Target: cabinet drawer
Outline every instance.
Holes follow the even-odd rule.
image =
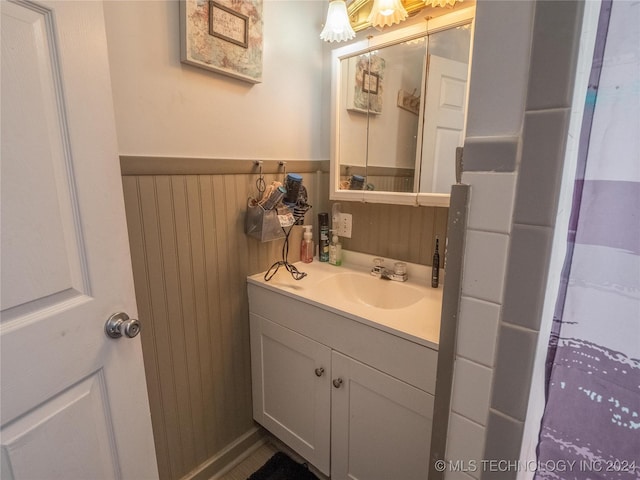
[[[294,331],[401,380],[431,394],[435,393],[435,382],[437,359],[437,351],[384,331],[358,321],[249,283],[248,288],[250,308],[251,313],[260,316]]]

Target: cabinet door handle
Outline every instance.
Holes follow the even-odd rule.
[[[315,374],[317,377],[321,377],[324,373],[325,369],[322,367],[315,369]]]
[[[340,378],[336,378],[338,379],[334,379],[332,383],[335,388],[340,388],[343,382],[344,381]]]

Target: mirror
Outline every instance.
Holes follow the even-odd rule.
[[[333,51],[331,199],[370,201],[374,202],[447,206],[450,188],[455,182],[455,150],[463,144],[464,134],[470,51],[474,7],[463,9],[420,23],[337,49]]]

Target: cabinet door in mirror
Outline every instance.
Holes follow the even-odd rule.
[[[426,36],[408,42],[404,42],[378,50],[341,59],[341,78],[344,103],[339,111],[340,119],[339,145],[340,171],[339,189],[351,190],[370,190],[400,192],[414,192],[416,156],[423,75],[426,53]]]
[[[467,86],[471,33],[471,25],[463,25],[429,35],[427,71],[425,93],[424,118],[421,143],[422,151],[418,164],[420,169],[419,192],[426,193],[449,193],[451,185],[455,183],[455,149],[463,145],[466,113]]]
[[[340,180],[337,188],[345,190],[362,190],[364,186],[364,180],[367,176],[366,169],[368,129],[369,113],[375,115],[378,98],[379,76],[371,77],[370,53],[364,53],[341,60],[341,89],[344,93],[338,113],[340,117],[339,124],[339,137],[338,152],[340,160]],[[375,88],[374,92],[370,96],[370,90]]]
[[[416,157],[422,90],[423,74],[425,70],[426,44],[426,36],[384,48],[371,54],[372,63],[375,58],[381,70],[381,78],[378,92],[377,113],[369,116],[367,159],[367,188],[378,191],[403,192],[414,192]]]

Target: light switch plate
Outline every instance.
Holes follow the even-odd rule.
[[[352,232],[352,214],[346,213],[340,213],[337,230],[336,234],[341,237],[351,238]]]

